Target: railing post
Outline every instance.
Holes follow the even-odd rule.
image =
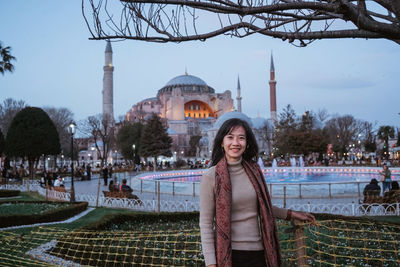
[[[357,182],[358,190],[358,199],[362,198],[361,197],[360,188],[360,182]]]
[[[173,180],[172,185],[172,195],[175,196],[175,185],[174,187],[175,183]]]
[[[154,191],[156,195],[157,193],[157,184],[160,182],[156,180],[154,184],[155,186],[154,190],[156,191]]]
[[[46,192],[45,190],[46,197],[46,201],[48,201],[48,179],[46,179],[45,182],[45,186]]]
[[[272,183],[268,184],[270,185],[270,188],[269,193],[272,198]]]
[[[283,187],[284,200],[283,207],[286,208],[286,186]]]
[[[97,193],[96,202],[96,207],[98,207],[99,198],[100,192],[100,178],[99,176],[98,183]]]
[[[299,196],[300,200],[302,197],[302,191],[301,188],[302,190],[302,185],[303,184],[299,183]]]
[[[331,183],[329,183],[329,198],[331,199],[332,198],[331,189]]]
[[[306,266],[306,247],[305,240],[304,229],[301,222],[297,220],[293,220],[292,223],[294,226],[295,230],[294,234],[295,246],[295,254],[296,256],[297,266]]]
[[[161,205],[160,202],[160,181],[158,181],[158,197],[157,195],[158,199],[158,205],[157,210],[159,214],[160,212],[160,208],[161,210],[160,205]]]
[[[352,216],[353,216],[357,215],[355,213],[355,204],[353,200],[352,203]]]
[[[140,179],[140,192],[143,193],[143,179]]]
[[[193,182],[193,197],[197,196],[195,194],[195,182]]]
[[[397,201],[396,206],[396,215],[399,216],[400,215],[399,204]]]

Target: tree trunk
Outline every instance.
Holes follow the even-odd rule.
[[[46,155],[43,155],[43,167],[45,172],[47,172],[46,167]],[[38,161],[40,161],[40,156],[39,159]]]
[[[29,171],[30,180],[33,180],[34,178],[34,160],[30,159],[28,159]]]
[[[59,156],[55,155],[53,156],[54,158],[54,171],[58,168],[57,161],[57,157]]]

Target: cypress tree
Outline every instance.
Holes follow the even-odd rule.
[[[3,134],[1,130],[0,131],[0,157],[1,157],[4,151],[5,147],[5,139]]]
[[[27,158],[29,165],[29,171],[32,180],[34,176],[34,169],[33,171],[34,163],[43,155],[55,155],[60,153],[60,144],[58,132],[54,124],[46,112],[40,108],[34,107],[26,107],[17,113],[12,121],[7,134],[5,152],[8,157],[16,157]]]
[[[166,127],[162,123],[160,118],[154,113],[153,116],[148,120],[143,129],[141,140],[141,156],[148,157],[154,157],[154,170],[156,170],[157,161],[157,157],[162,155],[165,156],[172,156],[171,149],[172,139],[168,135]]]

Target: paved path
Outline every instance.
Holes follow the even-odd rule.
[[[96,175],[92,175],[92,179],[83,181],[78,180],[74,180],[75,193],[80,194],[85,194],[96,195],[97,193],[98,187],[100,183],[100,193],[103,191],[108,191],[108,186],[105,186],[104,183],[103,178],[99,178],[99,174],[94,174]],[[126,178],[128,181],[128,185],[130,185],[130,181],[129,176],[125,173],[117,173],[116,175],[119,183],[122,183],[122,179]],[[69,181],[65,182],[66,187],[69,189],[71,185]],[[111,180],[109,177],[108,182]]]

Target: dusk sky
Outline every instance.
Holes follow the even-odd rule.
[[[304,48],[298,48],[280,40],[259,35],[240,39],[223,36],[205,41],[174,44],[159,44],[135,41],[113,42],[114,88],[114,113],[116,117],[123,115],[136,103],[145,98],[156,96],[158,90],[174,77],[184,74],[186,67],[189,74],[199,77],[220,93],[230,89],[235,100],[236,94],[237,77],[240,76],[242,92],[242,111],[251,117],[269,118],[269,79],[270,55],[273,50],[276,74],[278,115],[287,104],[291,104],[298,115],[307,110],[326,109],[329,114],[350,114],[357,118],[383,125],[400,126],[400,69],[400,45],[387,40],[329,40],[317,41]],[[49,106],[70,108],[76,121],[102,112],[102,88],[105,42],[89,40],[90,34],[81,14],[81,1],[0,1],[0,40],[4,45],[12,47],[12,53],[17,59],[14,72],[0,76],[0,102],[7,98],[26,101],[29,105],[41,107]]]

